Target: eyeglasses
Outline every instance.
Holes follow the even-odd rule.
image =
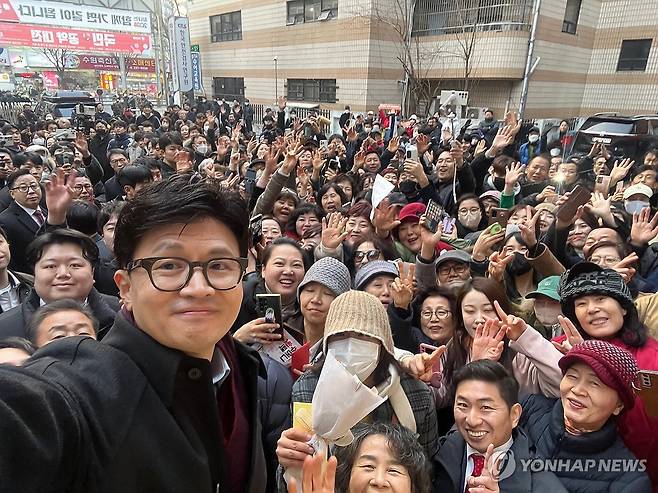
[[[592,256],[589,261],[598,265],[614,265],[620,262],[622,260],[621,259],[617,257],[613,257],[607,256],[609,257]]]
[[[22,193],[27,193],[29,189],[31,191],[35,191],[39,189],[39,185],[35,183],[34,183],[30,185],[23,184],[19,186],[13,188],[10,190],[17,190],[21,192]]]
[[[426,320],[431,320],[432,316],[436,316],[437,319],[442,320],[449,318],[453,314],[450,312],[440,308],[433,311],[428,309],[421,312],[421,317]]]
[[[74,191],[78,192],[82,192],[83,189],[87,191],[89,191],[93,190],[93,188],[91,184],[89,184],[79,185],[81,184],[73,186]]]
[[[153,286],[160,291],[169,292],[179,291],[188,285],[195,268],[200,267],[209,286],[216,290],[229,290],[240,284],[248,263],[247,258],[219,258],[211,259],[205,262],[191,262],[185,259],[176,257],[152,257],[130,261],[127,266],[127,270],[131,271],[140,267],[146,270]]]
[[[119,164],[126,163],[127,161],[127,159],[125,158],[120,158],[116,159],[110,160],[110,164]]]
[[[366,257],[370,261],[377,260],[381,254],[381,250],[373,249],[375,250],[363,251],[358,251],[354,253],[354,258],[356,262],[362,262]]]
[[[459,275],[464,274],[470,267],[466,264],[460,263],[451,265],[443,266],[438,269],[438,274],[445,276],[449,275],[452,270]]]
[[[474,207],[469,209],[467,208],[460,208],[458,212],[459,214],[464,215],[468,214],[469,212],[472,214],[476,214],[481,211],[480,210],[479,207]]]

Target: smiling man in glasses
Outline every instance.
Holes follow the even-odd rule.
[[[228,332],[239,311],[243,292],[241,282],[246,264],[248,217],[245,203],[236,196],[213,188],[209,182],[193,183],[183,174],[145,189],[123,208],[116,226],[114,249],[120,268],[115,277],[124,305],[107,335],[99,342],[79,336],[51,343],[19,371],[0,367],[0,466],[3,488],[14,491],[37,491],[206,492],[266,492],[268,472],[273,472],[264,443],[278,438],[282,429],[272,422],[270,381],[262,386],[263,366],[256,353],[235,342]],[[279,397],[290,393],[290,382]]]

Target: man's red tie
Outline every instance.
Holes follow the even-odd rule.
[[[44,215],[43,214],[40,209],[35,209],[37,210],[33,213],[33,217],[38,221],[39,225],[43,225],[45,221]]]
[[[470,459],[471,457],[474,463],[474,467],[471,475],[473,477],[478,477],[481,475],[484,468],[484,456],[480,454],[471,454]],[[469,487],[467,482],[465,493],[469,493]]]

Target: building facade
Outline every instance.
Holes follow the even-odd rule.
[[[437,105],[431,101],[443,90],[469,90],[468,105],[476,115],[482,107],[490,107],[500,115],[506,109],[518,109],[533,19],[534,0],[187,0],[192,43],[200,46],[206,94],[273,104],[277,96],[286,95],[290,101],[320,105],[325,109],[338,110],[349,104],[353,111],[373,110],[380,104],[400,104],[407,88],[419,112],[431,111]],[[651,2],[632,0],[541,0],[536,29],[536,37],[525,117],[534,118],[565,118],[607,111],[629,114],[656,113],[658,104],[658,11]]]

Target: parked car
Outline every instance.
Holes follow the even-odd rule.
[[[88,92],[84,91],[57,91],[57,92],[43,96],[42,100],[37,107],[36,111],[39,116],[44,117],[49,113],[55,118],[63,117],[68,118],[72,117],[75,107],[81,103],[88,108],[95,108],[96,102],[95,98]]]
[[[624,156],[632,158],[640,163],[646,151],[652,148],[658,148],[658,115],[623,116],[615,113],[601,113],[587,118],[577,132],[572,151],[572,155],[585,155],[589,153],[594,142],[604,143],[613,156]]]

